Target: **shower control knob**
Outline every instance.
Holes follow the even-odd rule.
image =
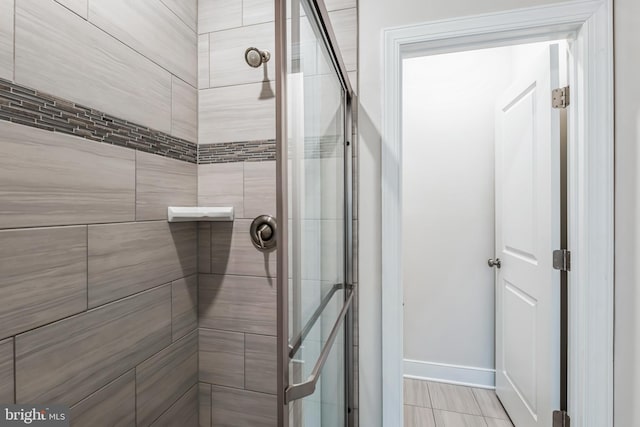
[[[270,52],[265,50],[263,51],[257,48],[253,47],[249,47],[245,52],[245,60],[250,67],[256,68],[260,67],[264,63],[268,62],[271,56]]]
[[[268,250],[274,248],[276,245],[276,238],[277,224],[275,218],[269,215],[261,215],[254,219],[250,227],[250,235],[253,243],[259,250]]]

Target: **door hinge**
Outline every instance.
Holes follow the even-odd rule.
[[[557,270],[566,271],[570,271],[571,263],[571,251],[564,249],[559,250],[553,250],[553,268]]]
[[[557,410],[553,412],[553,422],[552,427],[570,427],[570,418],[567,412],[565,411],[563,411]]]
[[[564,87],[555,89],[552,92],[552,107],[558,109],[562,109],[567,108],[570,104],[570,89],[568,85]]]

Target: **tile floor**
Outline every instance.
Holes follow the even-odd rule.
[[[404,427],[514,427],[493,390],[480,389],[428,381],[404,378]]]

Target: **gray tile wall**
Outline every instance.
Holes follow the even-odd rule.
[[[195,112],[197,107],[195,93],[197,81],[197,35],[194,29],[193,15],[196,1],[179,2],[152,0],[135,1],[69,0],[57,2],[53,0],[15,0],[15,23],[7,18],[3,10],[0,20],[0,76],[16,82],[123,118],[195,142],[196,134]],[[4,45],[15,33],[15,52]]]
[[[200,411],[201,425],[275,426],[276,394],[276,283],[276,251],[264,253],[254,248],[249,236],[250,221],[259,214],[275,214],[275,161],[263,162],[245,162],[198,165],[198,205],[233,205],[236,210],[236,220],[232,223],[213,223],[199,226],[199,299]]]
[[[0,341],[0,402],[7,403],[14,403],[14,344],[13,338]]]
[[[88,307],[93,307],[196,273],[196,223],[182,223],[170,224],[165,221],[153,221],[89,226],[88,237]]]
[[[275,138],[275,59],[258,68],[251,68],[244,62],[244,51],[251,46],[270,51],[274,55],[275,36],[273,24],[273,0],[200,0],[198,4],[199,10],[198,40],[199,144],[226,143],[237,141],[271,140]],[[333,0],[326,3],[347,69],[356,77],[357,63],[357,12],[355,0]]]
[[[3,193],[0,217],[0,269],[3,273],[0,290],[4,303],[0,311],[0,402],[31,402],[57,402],[72,405],[72,425],[82,426],[107,421],[112,425],[148,425],[192,405],[197,408],[197,390],[188,391],[197,384],[198,373],[197,360],[197,227],[194,223],[168,224],[164,218],[167,204],[180,202],[196,204],[196,165],[129,149],[92,142],[77,137],[0,121]],[[137,210],[141,219],[155,219],[135,223]]]
[[[14,8],[14,0],[0,0],[0,8],[3,12],[0,16],[0,78],[8,79],[12,79],[13,77],[14,28],[13,24]]]
[[[79,136],[89,140],[138,150],[192,163],[197,163],[198,146],[193,142],[111,115],[102,112],[41,91],[0,78],[0,120],[16,123],[49,131]],[[183,113],[191,111],[184,108],[184,96],[175,96],[173,106],[176,118],[179,111],[181,120],[177,122],[183,129],[187,129],[188,119],[195,122],[195,114],[182,120]],[[195,135],[195,123],[191,132]]]
[[[143,362],[136,367],[136,403],[137,425],[149,425],[167,408],[175,402],[185,393],[197,384],[198,372],[198,335],[196,330]]]
[[[57,401],[72,405],[72,425],[87,425],[101,419],[117,425],[186,425],[211,425],[237,420],[236,425],[275,425],[275,350],[276,330],[275,253],[264,255],[249,244],[248,227],[251,218],[262,213],[275,214],[274,162],[250,162],[252,154],[242,154],[240,163],[195,166],[140,151],[86,141],[80,138],[0,121],[0,182],[0,234],[14,251],[0,254],[0,263],[10,279],[0,282],[0,295],[11,295],[28,288],[18,302],[0,310],[0,341],[0,401]],[[100,0],[15,0],[15,20],[0,15],[0,77],[196,142],[198,118],[201,144],[231,143],[244,141],[249,150],[273,140],[274,108],[272,68],[249,70],[242,58],[245,40],[269,44],[270,34],[256,38],[256,33],[273,25],[273,0],[200,0],[198,9],[196,0],[118,1],[115,9]],[[170,226],[164,221],[168,204],[194,204],[235,205],[238,220],[232,227],[186,224]],[[340,28],[335,28],[350,70],[355,73],[356,12],[354,0],[337,0],[326,2]],[[0,0],[1,9],[13,11],[14,1]],[[199,60],[181,59],[174,51]],[[229,58],[222,66],[213,58]],[[151,37],[160,27],[164,33]]]
[[[135,370],[132,369],[73,406],[71,408],[71,417],[72,425],[77,426],[83,426],[106,425],[122,427],[128,427],[134,425],[136,421],[135,382]]]
[[[137,2],[90,0],[0,0],[0,149],[0,271],[0,298],[0,402],[64,403],[71,406],[71,426],[104,425],[124,426],[175,425],[194,426],[198,425],[197,225],[166,223],[166,206],[197,204],[197,89],[197,64],[196,1],[148,0]]]

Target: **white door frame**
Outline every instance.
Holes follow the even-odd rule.
[[[382,362],[383,427],[396,427],[402,425],[403,327],[402,296],[402,134],[402,60],[407,57],[562,38],[580,34],[574,41],[575,61],[584,67],[574,67],[568,163],[568,182],[569,248],[572,252],[572,264],[569,276],[569,413],[573,427],[613,427],[613,306],[614,190],[613,46],[612,0],[586,0],[438,21],[385,30],[383,35],[384,55],[382,146]]]

